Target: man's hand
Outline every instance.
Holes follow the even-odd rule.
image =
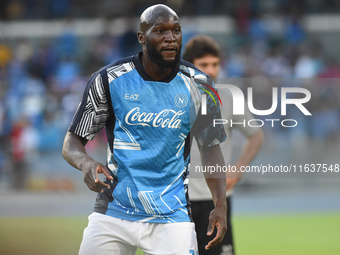
[[[104,174],[108,179],[113,180],[113,178],[110,174],[108,169],[103,165],[95,161],[94,162],[85,166],[82,170],[85,184],[87,185],[89,189],[95,192],[103,192],[103,189],[107,188],[111,187],[100,180],[99,181],[98,174]]]
[[[205,247],[206,251],[213,247],[221,243],[227,230],[226,225],[226,212],[224,208],[215,208],[215,209],[211,211],[209,218],[209,223],[207,233],[208,236],[211,236],[213,234],[215,226],[217,228],[217,232],[216,235],[213,240],[210,241]]]
[[[62,152],[64,158],[69,164],[83,172],[83,179],[86,184],[90,190],[97,192],[103,192],[103,188],[111,188],[108,184],[103,183],[98,177],[98,174],[104,174],[109,180],[113,180],[113,178],[110,174],[109,170],[105,166],[94,160],[86,153],[85,147],[87,140],[83,138],[68,131],[65,137]]]

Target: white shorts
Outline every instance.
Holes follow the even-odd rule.
[[[84,231],[83,238],[78,255],[135,255],[138,247],[143,251],[145,255],[160,255],[164,254],[171,255],[197,255],[198,253],[196,234],[195,230],[194,223],[190,222],[168,223],[149,223],[134,221],[129,221],[113,217],[98,213],[92,213],[89,217],[89,222]]]

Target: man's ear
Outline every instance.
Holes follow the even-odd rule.
[[[140,44],[144,44],[145,42],[145,37],[144,33],[139,31],[137,34],[138,41]]]

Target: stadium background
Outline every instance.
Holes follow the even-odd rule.
[[[91,211],[95,195],[83,185],[81,173],[71,167],[62,159],[61,148],[64,136],[87,80],[94,71],[118,58],[132,54],[140,49],[135,34],[138,28],[138,17],[144,9],[157,1],[61,0],[3,0],[0,4],[0,237],[0,254],[75,254],[79,245],[82,230],[86,225],[86,217]],[[307,107],[314,113],[312,118],[299,118],[299,129],[264,128],[265,139],[264,146],[252,165],[265,163],[279,164],[324,163],[330,164],[339,163],[340,92],[340,50],[340,1],[334,0],[286,1],[275,0],[209,1],[178,0],[174,1],[159,1],[172,7],[180,16],[182,23],[184,44],[189,37],[198,33],[209,34],[219,42],[223,50],[222,76],[237,79],[295,79],[312,92],[312,100]],[[339,234],[340,218],[339,175],[334,173],[308,174],[284,176],[276,175],[257,176],[247,173],[236,189],[234,200],[236,247],[238,254],[340,254],[340,246],[336,238]],[[86,146],[95,159],[105,161],[104,133]],[[271,103],[271,97],[261,85],[256,85],[258,103],[265,106]],[[240,137],[235,141],[235,154],[239,151],[244,141]]]

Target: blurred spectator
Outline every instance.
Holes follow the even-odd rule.
[[[229,77],[235,77],[239,78],[244,76],[246,72],[245,67],[246,69],[246,59],[245,48],[241,47],[236,51],[229,54],[231,55],[228,58],[228,63],[226,67],[227,69],[226,73],[227,73]]]
[[[54,112],[48,111],[50,112],[45,112],[44,121],[43,125],[39,131],[39,135],[38,144],[36,144],[36,148],[44,152],[53,151],[57,151],[61,148],[63,140],[59,138],[62,137],[65,133],[65,129],[64,131],[65,124],[61,121],[60,120],[60,112]]]
[[[269,42],[274,43],[280,42],[283,39],[285,30],[286,29],[286,25],[282,11],[279,10],[274,8],[273,10],[266,12],[266,13],[263,17],[263,22],[264,28],[268,37]]]
[[[268,37],[268,32],[266,28],[266,25],[263,18],[263,14],[255,13],[257,14],[254,14],[250,22],[249,27],[249,34],[251,38],[252,41],[266,41]]]
[[[138,30],[138,28],[131,18],[127,17],[125,22],[128,26],[127,30],[121,35],[120,42],[120,48],[122,52],[121,55],[125,56],[129,56],[141,50],[140,44],[138,43],[136,31]]]
[[[23,1],[17,0],[13,0],[15,1],[9,1],[6,7],[7,15],[5,16],[9,19],[20,19],[26,17],[24,16],[28,17],[28,12],[26,12],[26,11],[22,2]]]
[[[63,18],[67,16],[68,14],[69,13],[71,0],[50,0],[49,8],[50,8],[51,17],[54,18]]]
[[[3,101],[1,97],[0,98],[0,137],[2,137],[4,135],[5,131],[5,111]],[[1,151],[1,147],[0,149]]]
[[[94,41],[90,47],[90,57],[87,66],[90,74],[97,70],[103,66],[113,62],[122,56],[122,52],[119,45],[119,38],[114,37],[110,34],[108,30],[105,30],[104,33],[95,38]]]
[[[32,57],[34,53],[33,47],[31,43],[28,39],[24,38],[18,38],[20,39],[16,40],[15,48],[14,53],[15,51],[15,57],[14,55],[15,60],[20,61],[18,62],[24,63],[30,60]]]
[[[46,40],[47,41],[43,40],[42,41],[38,43],[38,45],[37,50],[32,58],[32,64],[38,67],[39,71],[39,75],[42,79],[44,82],[48,82],[50,77],[54,74],[56,67],[57,61],[57,57],[59,57],[55,51],[54,51],[50,41]]]
[[[294,68],[295,77],[298,78],[313,78],[317,76],[317,75],[320,70],[320,63],[317,55],[313,48],[308,47],[304,47],[299,57],[298,58]]]
[[[340,78],[340,66],[338,61],[333,57],[328,57],[325,62],[325,66],[324,67],[321,71],[318,76],[320,78]]]
[[[22,110],[22,114],[35,128],[39,128],[43,122],[43,112],[45,104],[46,87],[39,75],[39,68],[30,64],[27,76],[22,77],[19,86],[21,94],[20,99],[20,106]]]
[[[78,36],[75,34],[73,26],[74,26],[73,21],[74,20],[68,19],[64,22],[64,26],[62,34],[57,38],[56,43],[55,45],[57,54],[62,58],[67,57],[76,57],[78,54]]]
[[[66,92],[70,90],[73,85],[77,80],[79,78],[80,72],[80,68],[79,64],[74,57],[70,56],[64,56],[59,62],[56,66],[53,88],[56,91],[62,91]]]
[[[248,30],[250,19],[251,11],[249,1],[245,0],[240,0],[242,1],[237,1],[237,3],[235,15],[236,27],[239,34],[244,35],[248,32]]]
[[[268,56],[263,62],[261,68],[262,72],[267,76],[273,78],[286,78],[291,77],[292,73],[289,64],[287,60],[282,54],[281,48],[279,47],[274,47],[269,51]]]
[[[74,111],[77,107],[81,99],[81,94],[78,92],[80,91],[74,91],[76,92],[68,93],[62,96],[60,104],[62,104],[60,106],[62,111],[62,115],[59,120],[62,124],[63,122],[66,128],[69,123],[70,123],[70,119],[71,121],[74,114]],[[83,85],[84,84],[87,82],[83,81]]]
[[[285,41],[290,44],[297,45],[303,42],[305,38],[305,32],[301,24],[299,19],[296,17],[290,17],[289,19],[288,17],[287,24],[285,34]]]
[[[23,189],[27,175],[26,170],[26,164],[24,144],[23,135],[26,122],[22,119],[14,123],[14,124],[10,134],[11,150],[12,168],[12,172],[11,174],[12,180],[11,184],[14,189]]]
[[[10,48],[5,44],[0,41],[0,69],[5,67],[9,62],[12,57],[12,52]]]
[[[38,132],[30,123],[25,120],[25,118],[21,118],[16,122],[13,125],[10,135],[11,159],[12,166],[11,167],[11,171],[12,187],[17,190],[24,189],[25,187],[29,172],[28,162],[32,160],[37,152],[39,141],[39,136]]]

